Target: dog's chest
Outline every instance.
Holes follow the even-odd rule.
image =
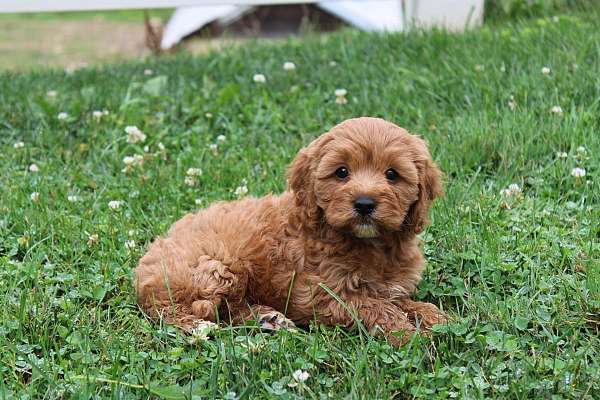
[[[384,251],[377,249],[340,249],[325,244],[317,246],[310,250],[305,252],[301,265],[296,268],[297,273],[305,271],[319,276],[322,281],[331,283],[345,281],[345,286],[353,290],[362,290],[370,288],[379,288],[393,269],[391,262],[393,258]]]

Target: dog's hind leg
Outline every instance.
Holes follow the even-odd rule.
[[[224,304],[224,299],[233,302],[239,302],[238,298],[244,296],[248,277],[242,272],[234,273],[228,265],[207,255],[193,256],[186,253],[185,249],[177,246],[169,239],[160,239],[151,245],[147,253],[141,260],[135,271],[138,297],[138,301],[144,310],[153,317],[159,317],[168,323],[172,323],[187,331],[193,329],[199,320],[217,321],[219,317],[218,313]]]

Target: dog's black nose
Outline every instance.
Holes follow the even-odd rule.
[[[376,204],[375,200],[369,197],[363,196],[356,198],[353,204],[354,208],[358,214],[363,216],[367,216],[371,214],[375,210]]]

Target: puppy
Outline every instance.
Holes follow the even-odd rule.
[[[145,312],[189,331],[199,322],[225,320],[235,324],[254,318],[265,327],[277,328],[308,324],[312,319],[328,325],[354,326],[359,319],[370,332],[382,332],[393,344],[401,345],[419,326],[425,330],[444,320],[444,315],[432,304],[412,301],[410,297],[421,278],[424,262],[417,235],[428,221],[427,214],[432,201],[442,193],[441,173],[431,158],[424,141],[392,123],[377,118],[355,118],[341,123],[300,151],[288,170],[288,188],[283,194],[218,203],[195,214],[188,214],[174,224],[166,237],[153,242],[135,270],[138,300]]]

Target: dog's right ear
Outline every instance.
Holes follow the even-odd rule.
[[[299,152],[287,170],[288,189],[293,192],[296,205],[302,210],[304,223],[307,227],[317,228],[319,221],[319,211],[316,196],[314,190],[314,171],[317,167],[323,145],[332,139],[330,134],[326,133],[313,141]]]
[[[308,206],[307,201],[311,194],[312,190],[312,160],[309,154],[309,148],[305,148],[300,150],[288,169],[287,174],[288,186],[294,194],[296,205],[305,207]]]

